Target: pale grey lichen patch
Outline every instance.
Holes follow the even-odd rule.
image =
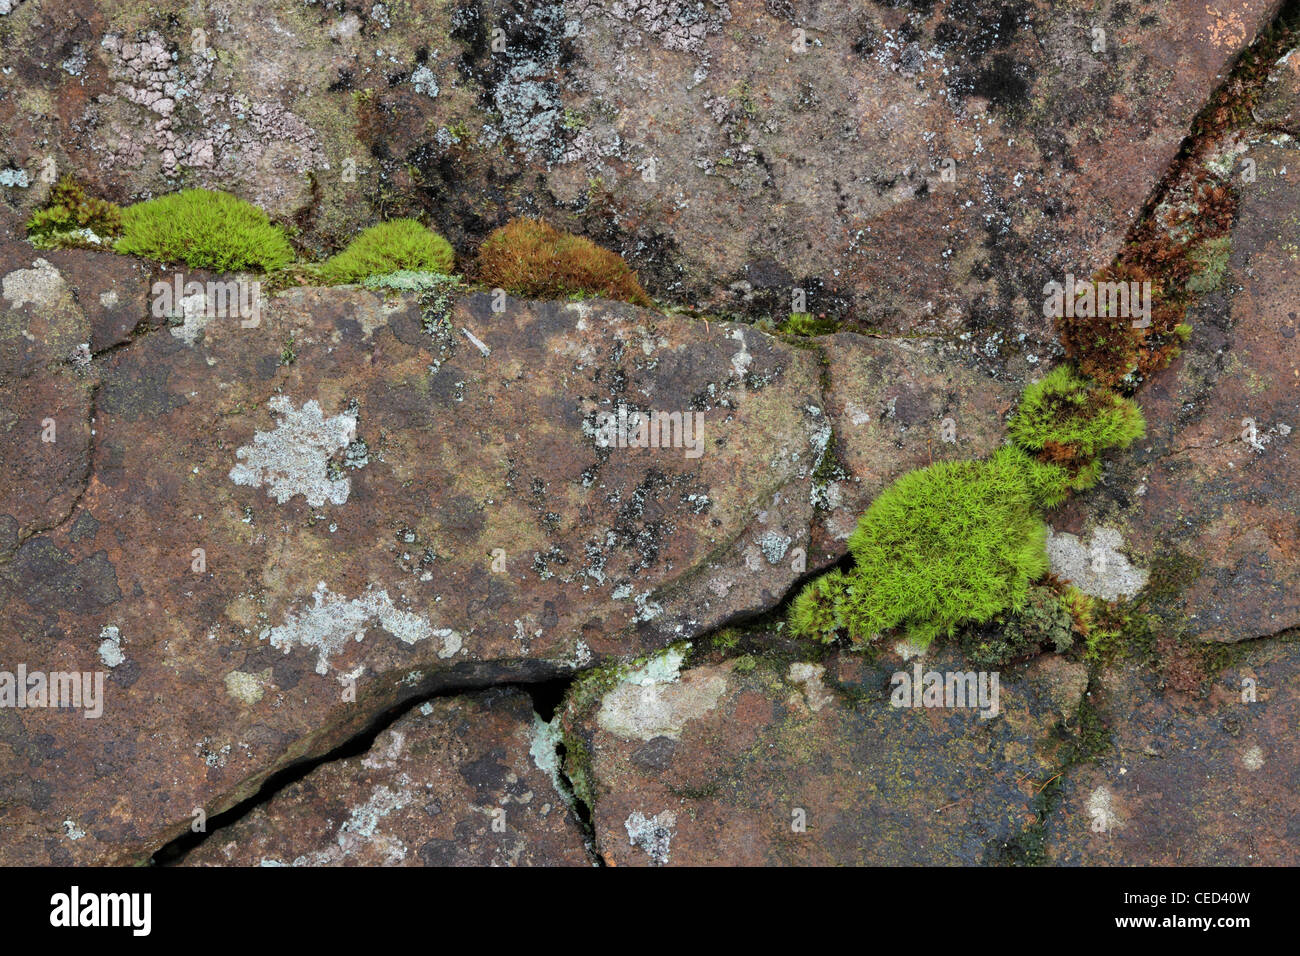
[[[190,347],[194,347],[198,338],[215,316],[215,311],[209,310],[207,295],[202,291],[181,297],[172,316],[181,319],[181,324],[173,327],[169,330],[173,336],[183,341]]]
[[[530,747],[530,754],[536,767],[549,778],[555,791],[567,805],[572,806],[573,797],[571,789],[561,774],[559,747],[562,742],[562,730],[558,716],[547,722],[534,710]]]
[[[1109,789],[1104,786],[1099,786],[1090,793],[1088,801],[1088,812],[1092,820],[1092,831],[1103,833],[1119,828],[1122,824],[1121,819],[1116,809],[1114,797]]]
[[[381,822],[392,813],[405,809],[415,797],[411,790],[397,789],[381,784],[376,787],[367,801],[351,809],[348,817],[339,827],[335,843],[325,848],[295,858],[290,865],[297,867],[308,866],[323,866],[335,864],[350,856],[363,846],[375,846],[382,856],[381,865],[398,865],[406,859],[407,849],[402,841],[379,830]],[[281,866],[286,865],[279,860],[263,859],[259,866]]]
[[[250,706],[259,702],[264,694],[264,679],[258,675],[241,671],[230,671],[225,678],[225,684],[228,696],[243,704]]]
[[[809,709],[814,712],[818,712],[827,704],[833,702],[833,697],[824,685],[822,679],[825,672],[824,666],[808,662],[795,662],[790,665],[787,675],[789,681],[802,687],[803,695]]]
[[[120,630],[115,626],[109,625],[102,628],[100,636],[101,640],[98,650],[99,657],[106,666],[112,668],[121,665],[126,659],[121,647],[121,639]]]
[[[415,614],[399,610],[395,607],[386,590],[372,584],[361,597],[349,599],[333,593],[321,581],[313,595],[313,605],[297,614],[288,614],[283,625],[263,630],[260,639],[269,639],[272,646],[288,654],[295,645],[315,649],[317,653],[316,673],[328,674],[330,657],[342,649],[350,638],[360,641],[368,628],[377,624],[390,634],[409,645],[436,635],[443,636],[444,652],[451,646],[451,639],[445,630],[435,631],[426,620]],[[456,645],[459,650],[459,635],[455,635]]]
[[[1118,549],[1124,544],[1122,534],[1118,530],[1102,526],[1095,529],[1087,542],[1072,534],[1055,532],[1050,527],[1046,546],[1051,572],[1058,578],[1068,581],[1085,593],[1111,601],[1132,597],[1145,586],[1149,577],[1148,571],[1134,566]]]
[[[625,739],[648,740],[660,736],[678,739],[685,725],[713,710],[726,692],[728,670],[724,667],[704,667],[693,669],[686,680],[681,679],[680,669],[687,645],[668,649],[652,658],[646,664],[623,675],[621,682],[602,698],[596,722],[608,732]]]
[[[411,82],[417,92],[435,99],[439,94],[440,90],[436,74],[426,65],[422,64],[414,70],[411,76]]]
[[[30,178],[26,170],[12,167],[8,167],[0,170],[0,186],[15,188],[28,188],[30,185]]]
[[[319,507],[327,501],[338,506],[347,502],[350,491],[350,479],[346,477],[331,477],[329,471],[330,455],[347,447],[355,439],[357,423],[355,413],[347,411],[328,419],[323,417],[319,404],[313,400],[307,401],[300,410],[295,410],[289,397],[278,395],[270,399],[267,407],[280,418],[274,431],[256,433],[253,444],[240,447],[235,454],[241,461],[228,474],[236,484],[254,487],[268,486],[268,495],[282,504],[301,493],[310,506]]]
[[[671,842],[674,836],[677,820],[675,813],[669,809],[653,816],[648,818],[640,811],[634,811],[625,821],[625,828],[629,838],[629,844],[639,847],[658,865],[668,864]]]
[[[773,531],[768,531],[760,537],[758,544],[764,556],[769,564],[776,565],[782,560],[792,542],[792,537]]]
[[[32,268],[15,270],[5,275],[0,283],[0,290],[5,298],[10,300],[15,309],[30,304],[42,309],[51,309],[57,307],[69,293],[68,287],[61,273],[47,259],[39,258],[32,263]]]

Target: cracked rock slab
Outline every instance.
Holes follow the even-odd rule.
[[[414,299],[351,289],[297,289],[266,302],[257,327],[217,316],[188,343],[159,329],[93,360],[95,396],[91,461],[81,497],[41,510],[23,504],[25,489],[39,487],[38,434],[14,432],[21,472],[0,507],[12,553],[0,566],[0,597],[8,615],[0,652],[36,671],[105,671],[105,712],[94,720],[66,710],[7,710],[0,756],[0,857],[15,862],[96,863],[136,861],[186,828],[196,806],[212,816],[255,792],[268,775],[303,756],[324,754],[401,700],[466,684],[552,678],[609,657],[630,657],[776,604],[802,573],[785,550],[808,547],[815,473],[826,432],[816,356],[744,327],[669,317],[614,303],[508,303],[499,315],[486,294],[461,298],[444,315]],[[9,312],[13,361],[28,370],[17,396],[70,375],[47,358],[85,329],[25,305]],[[600,415],[621,410],[699,416],[697,456],[669,420],[649,448],[599,442]],[[118,634],[110,668],[99,653],[106,627]],[[286,430],[286,417],[319,408],[319,417]],[[261,485],[239,483],[240,466],[260,469]],[[75,819],[84,837],[47,836]],[[56,524],[19,542],[11,529]]]
[[[1003,847],[1036,819],[1032,805],[1036,790],[1055,772],[1056,723],[1076,710],[1087,680],[1083,666],[1049,654],[1000,674],[997,716],[985,719],[973,708],[904,708],[891,706],[892,675],[915,666],[894,658],[873,665],[854,653],[832,652],[820,661],[741,658],[695,665],[651,681],[634,672],[593,697],[579,683],[561,711],[568,774],[591,801],[597,847],[605,860],[614,865],[952,865],[996,862]],[[923,660],[923,671],[965,671],[961,657],[945,650]],[[644,694],[640,720],[611,719],[611,703]]]
[[[1093,701],[1105,717],[1112,749],[1096,763],[1074,768],[1065,775],[1061,806],[1046,818],[1049,861],[1061,865],[1128,866],[1295,866],[1300,860],[1300,764],[1295,745],[1295,731],[1300,719],[1300,644],[1291,640],[1259,642],[1214,677],[1208,696],[1196,698],[1156,690],[1153,676],[1132,665],[1103,674]]]
[[[1205,296],[1188,317],[1193,331],[1186,351],[1170,368],[1156,376],[1136,397],[1147,419],[1147,435],[1123,455],[1108,457],[1106,479],[1096,490],[1071,501],[1049,520],[1057,530],[1086,533],[1096,524],[1118,528],[1135,563],[1151,569],[1150,593],[1154,607],[1169,619],[1170,627],[1206,641],[1236,642],[1300,626],[1300,472],[1296,460],[1300,429],[1300,249],[1297,245],[1296,211],[1300,206],[1300,151],[1257,141],[1249,147],[1258,169],[1257,182],[1239,185],[1242,196],[1223,290]]]
[[[366,754],[325,763],[228,827],[216,831],[181,862],[189,866],[510,866],[590,865],[580,828],[547,773],[534,762],[535,720],[530,697],[517,690],[504,689],[422,703],[379,734]]]
[[[539,212],[625,251],[655,294],[716,310],[785,315],[795,287],[805,290],[810,311],[854,315],[868,327],[911,332],[969,332],[994,365],[1023,348],[1051,347],[1056,335],[1035,305],[1046,279],[1089,274],[1111,258],[1212,90],[1281,0],[1136,0],[1092,9],[1040,0],[849,4],[532,2],[513,0],[451,5],[425,0],[383,5],[382,15],[282,0],[252,6],[180,7],[167,20],[142,16],[133,0],[70,0],[60,4],[22,4],[7,19],[2,54],[16,95],[0,101],[0,129],[10,154],[33,167],[58,143],[57,163],[118,201],[169,191],[179,176],[196,186],[231,189],[283,218],[301,221],[308,246],[332,245],[384,216],[361,182],[389,181],[398,201],[429,200],[459,253],[470,253],[487,231],[514,216]],[[25,202],[35,204],[46,188],[24,170]],[[491,30],[501,29],[504,49],[493,50]]]

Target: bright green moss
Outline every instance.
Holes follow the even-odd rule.
[[[371,277],[400,272],[431,272],[445,275],[451,273],[454,262],[454,254],[448,240],[412,219],[400,219],[378,224],[365,230],[342,251],[321,265],[317,273],[322,281],[330,285],[356,283]]]
[[[791,629],[796,635],[828,643],[833,642],[840,632],[848,630],[850,622],[847,616],[848,592],[852,578],[838,569],[827,573],[809,583],[792,602],[789,615]]]
[[[1062,497],[1067,477],[1061,468],[1035,460],[1015,446],[1007,446],[987,460],[943,462],[906,474],[874,500],[848,541],[856,565],[850,573],[834,572],[812,582],[792,603],[790,629],[797,635],[826,641],[843,630],[855,641],[868,641],[881,631],[902,625],[913,642],[924,647],[940,634],[951,634],[963,623],[984,623],[1003,610],[1023,608],[1030,583],[1047,572],[1046,527],[1038,515],[1039,508]]]
[[[184,263],[189,266],[221,272],[252,271],[268,272],[286,266],[294,257],[294,252],[283,232],[272,224],[263,210],[228,193],[198,189],[188,189],[127,207],[122,213],[124,236],[114,245],[117,252],[140,256],[164,263]]]
[[[1016,414],[1009,424],[1010,437],[1020,447],[1066,469],[1070,475],[1069,487],[1077,490],[1092,487],[1100,472],[1099,454],[1106,449],[1126,447],[1145,433],[1145,424],[1139,408],[1132,401],[1080,377],[1069,366],[1059,366],[1041,380],[1026,389]]]
[[[112,242],[122,231],[121,209],[113,203],[87,195],[79,184],[66,174],[53,188],[45,206],[33,214],[26,224],[29,241],[39,249],[70,248],[99,248]]]
[[[817,318],[809,313],[791,313],[788,319],[780,326],[779,331],[788,334],[802,336],[815,336],[833,333],[838,330],[839,324],[834,320],[823,318]]]

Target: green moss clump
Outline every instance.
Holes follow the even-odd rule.
[[[184,263],[191,267],[223,272],[250,271],[269,272],[283,267],[293,260],[294,252],[283,232],[272,224],[261,209],[228,193],[198,189],[188,189],[130,206],[122,211],[123,235],[115,245],[116,252],[140,256],[164,263]]]
[[[833,642],[840,633],[849,629],[851,622],[848,616],[849,595],[852,579],[841,570],[835,569],[813,580],[796,597],[791,604],[789,615],[791,629],[796,635],[827,643]]]
[[[651,300],[639,282],[635,273],[619,255],[596,245],[587,239],[559,230],[538,219],[519,218],[493,231],[480,246],[478,257],[479,280],[484,284],[531,298],[564,298],[597,296],[624,301],[643,306],[651,306]]]
[[[99,248],[110,243],[121,234],[123,226],[121,210],[117,205],[99,198],[87,196],[84,190],[71,176],[65,175],[53,188],[46,204],[25,223],[29,241],[39,249],[70,248]]]
[[[330,285],[357,283],[369,278],[399,272],[431,272],[447,275],[453,270],[454,252],[446,239],[412,219],[400,219],[381,223],[367,229],[354,239],[345,249],[329,259],[319,267],[318,274],[322,281]]]
[[[834,320],[815,317],[809,313],[791,313],[788,319],[779,327],[779,331],[786,334],[808,337],[834,333],[839,329],[839,323]]]
[[[1099,453],[1107,449],[1126,447],[1145,433],[1145,422],[1139,409],[1132,401],[1080,377],[1069,366],[1059,366],[1038,382],[1026,388],[1016,415],[1009,424],[1010,436],[1017,445],[1066,470],[1070,476],[1069,487],[1077,491],[1094,485],[1100,473]]]
[[[832,631],[845,630],[853,641],[868,641],[883,630],[903,625],[913,642],[924,647],[940,634],[952,635],[960,624],[985,622],[1006,609],[1020,610],[1025,604],[1030,582],[1045,574],[1048,566],[1045,545],[1047,530],[1037,510],[1062,498],[1069,476],[1057,466],[1034,459],[1017,447],[1007,446],[987,460],[942,462],[906,474],[873,501],[848,541],[856,565],[850,573],[825,575],[808,585],[791,606],[790,625],[795,635],[825,640]]]

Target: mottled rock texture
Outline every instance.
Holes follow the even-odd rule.
[[[492,690],[474,696],[445,698],[421,705],[378,735],[365,755],[326,763],[186,856],[185,865],[313,866],[590,865],[579,826],[546,770],[539,768],[534,754],[548,745],[537,737],[531,699],[518,690]]]
[[[1300,765],[1294,740],[1300,716],[1300,648],[1293,640],[1260,642],[1215,676],[1208,698],[1193,698],[1156,689],[1153,674],[1131,667],[1106,672],[1094,696],[1106,719],[1113,749],[1099,761],[1066,775],[1060,809],[1047,818],[1049,860],[1057,864],[1124,865],[1294,866],[1300,854]]]
[[[253,7],[227,0],[167,12],[127,0],[31,1],[0,20],[0,40],[13,92],[0,98],[1,157],[27,173],[32,186],[6,195],[25,207],[44,193],[46,161],[80,175],[120,200],[168,191],[181,183],[232,189],[299,227],[306,248],[332,248],[381,216],[427,213],[463,255],[510,216],[535,211],[619,249],[640,271],[652,294],[714,310],[763,314],[791,312],[792,289],[804,289],[809,308],[884,330],[963,332],[996,367],[1055,346],[1055,335],[1038,308],[1042,284],[1070,272],[1084,276],[1108,261],[1177,150],[1197,109],[1280,1],[1141,0],[1090,7],[1042,2],[865,3],[493,0],[414,0],[361,6],[276,0]]]
[[[617,865],[855,865],[994,864],[1036,819],[1035,796],[1058,769],[1059,725],[1071,723],[1088,681],[1083,666],[1049,655],[1002,673],[996,716],[980,717],[978,707],[914,708],[891,706],[891,674],[914,667],[891,654],[871,662],[856,654],[836,653],[817,660],[706,663],[651,678],[635,671],[604,693],[587,696],[580,687],[563,716],[570,776],[587,782],[597,845],[605,861]],[[960,656],[945,652],[926,659],[923,670],[967,670]]]
[[[1137,396],[1148,421],[1147,434],[1128,454],[1111,459],[1103,486],[1065,507],[1053,523],[1059,530],[1114,524],[1123,529],[1127,548],[1152,572],[1152,605],[1167,618],[1164,628],[1207,641],[1239,641],[1300,627],[1300,478],[1295,467],[1296,443],[1300,438],[1300,250],[1300,149],[1272,145],[1273,136],[1261,135],[1246,145],[1258,171],[1255,183],[1240,183],[1241,204],[1220,288],[1206,295],[1188,319],[1193,331],[1186,353]]]

